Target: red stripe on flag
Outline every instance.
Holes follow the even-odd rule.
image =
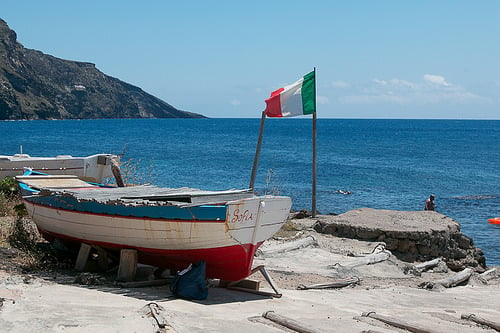
[[[281,108],[280,95],[284,90],[284,88],[281,88],[277,90],[273,92],[272,91],[270,98],[266,99],[265,101],[267,106],[266,107],[265,112],[268,117],[282,117],[282,112]]]

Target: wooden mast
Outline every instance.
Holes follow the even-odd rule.
[[[257,171],[259,158],[261,149],[263,134],[263,132],[265,121],[266,116],[265,111],[262,111],[258,141],[255,154],[252,171],[249,187],[249,188],[253,190]]]

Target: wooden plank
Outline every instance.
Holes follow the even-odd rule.
[[[108,269],[108,255],[107,251],[102,248],[98,246],[94,246],[95,250],[96,249],[98,256],[98,265],[100,270],[105,271]]]
[[[97,187],[94,185],[92,185],[79,179],[75,176],[70,176],[58,175],[56,176],[19,176],[15,179],[29,186],[37,188],[70,188],[93,187]]]
[[[120,261],[116,280],[119,281],[130,282],[134,280],[136,275],[137,267],[138,255],[137,250],[131,249],[122,249],[120,253]]]
[[[235,283],[232,281],[220,280],[219,285],[221,287],[237,287],[246,289],[251,290],[259,290],[260,288],[260,283],[261,281],[250,280],[248,279],[244,279]]]
[[[90,245],[83,243],[81,243],[81,244],[75,265],[75,270],[80,271],[84,271],[86,267],[89,255],[92,247]]]

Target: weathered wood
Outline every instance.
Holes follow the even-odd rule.
[[[98,246],[93,246],[96,251],[97,251],[98,259],[98,265],[100,270],[105,271],[108,269],[108,255],[107,251],[102,248]]]
[[[233,281],[221,280],[220,279],[219,286],[220,287],[237,287],[246,289],[251,290],[259,290],[260,288],[260,281],[245,279],[243,280],[236,282],[238,283],[233,283]]]
[[[479,273],[479,277],[487,281],[495,277],[496,268],[492,268],[480,274]]]
[[[146,307],[149,308],[151,315],[155,320],[159,328],[165,328],[168,324],[166,320],[161,313],[162,308],[156,303],[153,302],[148,304],[147,303]]]
[[[438,265],[442,260],[441,258],[437,258],[435,259],[421,263],[422,264],[415,265],[415,268],[422,272],[427,270]]]
[[[88,258],[91,250],[92,249],[91,245],[85,244],[86,243],[81,243],[78,255],[75,264],[74,269],[78,271],[84,271],[87,265]]]
[[[422,327],[415,324],[411,324],[395,318],[387,317],[389,316],[380,315],[374,312],[366,312],[362,313],[363,318],[364,317],[372,318],[383,322],[392,326],[408,330],[408,331],[416,333],[437,333],[434,330]]]
[[[307,237],[288,242],[283,243],[278,245],[270,246],[260,252],[264,255],[270,255],[278,253],[282,253],[294,250],[303,248],[314,245],[317,245],[317,241],[315,237],[311,235],[307,236]]]
[[[228,284],[225,288],[236,290],[258,294],[278,298],[282,297],[282,293],[280,293],[277,286],[267,271],[264,265],[260,265],[254,268],[249,275],[250,276],[259,271],[269,284],[274,291],[274,293],[269,292],[250,289],[244,288],[237,286],[237,284],[246,279],[244,279],[237,281],[233,281]],[[260,288],[260,283],[259,286]]]
[[[361,280],[357,277],[352,277],[354,278],[343,279],[345,280],[339,280],[331,282],[323,283],[308,285],[307,286],[302,284],[296,288],[300,290],[315,289],[339,288],[345,287],[355,283],[357,283]]]
[[[442,279],[431,282],[435,285],[441,285],[447,288],[454,287],[459,284],[469,279],[473,272],[471,268],[467,268],[463,270],[452,276]]]
[[[116,181],[117,186],[120,187],[125,187],[121,174],[119,163],[116,158],[111,158],[110,161],[111,170]]]
[[[373,253],[366,256],[357,258],[352,262],[345,265],[347,267],[353,268],[358,266],[374,264],[375,263],[381,262],[386,260],[390,258],[391,253],[387,251],[383,252]]]
[[[122,249],[120,253],[120,261],[116,280],[119,281],[129,282],[134,280],[135,278],[137,268],[138,254],[136,250],[132,249]]]
[[[253,190],[257,171],[260,154],[262,143],[263,134],[266,115],[265,111],[262,111],[258,140],[256,148],[256,152],[254,158],[250,181],[249,188]]]
[[[173,279],[173,276],[172,278],[164,279],[159,279],[143,281],[122,282],[118,282],[117,285],[124,288],[136,288],[140,287],[157,286],[165,285],[171,283]]]
[[[281,325],[285,327],[300,333],[313,333],[318,332],[318,331],[312,328],[306,326],[290,318],[276,314],[274,311],[267,311],[262,314],[263,317]]]
[[[492,322],[494,321],[487,320],[474,314],[462,314],[460,319],[464,319],[468,320],[473,321],[479,324],[488,326],[489,327],[495,329],[495,330],[500,332],[500,323]]]

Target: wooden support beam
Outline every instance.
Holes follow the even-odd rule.
[[[120,261],[116,280],[119,281],[130,282],[134,280],[136,275],[138,258],[138,254],[137,250],[131,249],[122,249],[120,253]]]
[[[89,244],[82,243],[81,244],[77,258],[76,262],[75,263],[74,269],[78,271],[84,271],[86,268],[89,255],[92,248]]]
[[[95,250],[97,251],[98,259],[98,264],[99,268],[101,271],[105,271],[108,270],[108,255],[107,251],[102,248],[98,246],[94,246]]]
[[[222,280],[220,280],[219,285],[219,287],[226,287],[224,288],[231,287],[235,287],[242,288],[247,290],[251,290],[258,291],[260,288],[260,281],[251,280],[247,279],[243,279],[245,280],[241,280],[236,283],[232,281]]]

